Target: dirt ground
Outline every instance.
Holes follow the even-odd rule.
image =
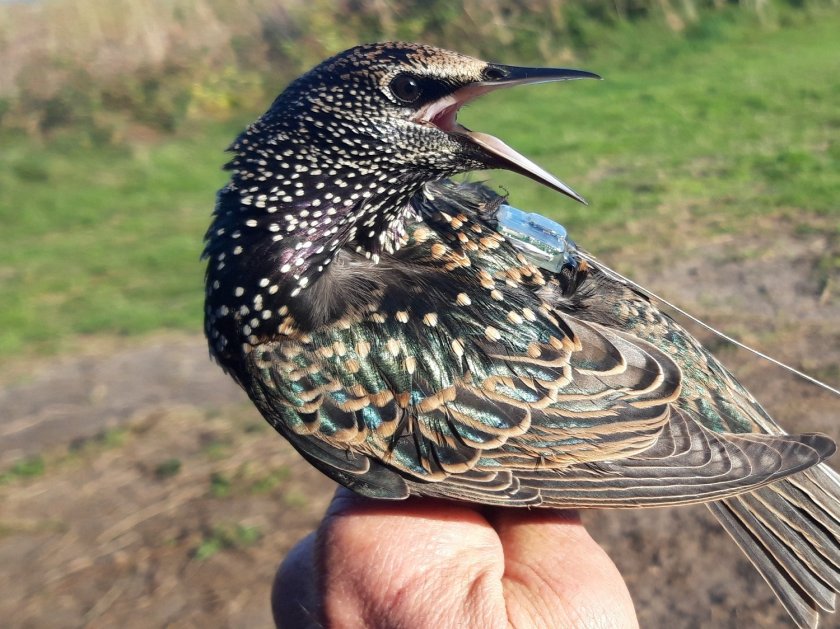
[[[244,397],[208,359],[202,338],[166,335],[133,342],[94,341],[84,355],[6,365],[0,374],[0,473],[0,561],[0,625],[16,627],[265,627],[270,625],[269,588],[277,564],[292,545],[316,525],[331,495],[332,484],[308,466],[263,423]],[[832,261],[840,251],[835,229],[823,222],[808,229],[783,219],[752,226],[749,238],[724,233],[672,243],[670,248],[636,251],[631,259],[615,251],[609,257],[616,266],[684,307],[771,354],[836,385],[840,379],[840,286]],[[791,627],[769,590],[703,507],[584,514],[591,531],[616,561],[631,588],[642,627]],[[742,351],[724,347],[703,333],[742,380],[791,431],[822,431],[839,440],[840,400]]]

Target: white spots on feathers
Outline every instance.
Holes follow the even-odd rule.
[[[492,326],[488,325],[484,331],[486,336],[489,340],[497,342],[501,340],[501,334],[498,329]]]
[[[456,357],[460,359],[464,354],[464,346],[463,342],[459,339],[454,339],[451,343],[451,347]]]
[[[234,200],[230,206],[220,203],[210,241],[214,266],[209,269],[208,292],[217,301],[211,317],[246,317],[235,322],[241,341],[255,342],[262,321],[288,315],[288,302],[313,286],[333,261],[337,251],[345,247],[378,264],[381,255],[394,253],[408,241],[404,224],[411,218],[410,199],[422,186],[424,180],[435,179],[451,170],[451,148],[434,145],[429,130],[388,124],[386,112],[380,110],[385,78],[366,55],[378,52],[374,49],[351,60],[361,67],[370,67],[374,75],[366,78],[363,72],[347,74],[346,83],[327,83],[317,69],[292,85],[288,96],[281,95],[269,113],[248,128],[233,145],[233,182],[221,193]],[[422,47],[403,61],[422,73],[430,74],[441,69]],[[397,322],[408,323],[410,316],[421,316],[424,326],[438,326],[437,312],[411,314],[403,309],[394,315]],[[502,301],[496,280],[488,276],[478,279],[495,300]],[[453,229],[464,231],[466,222],[458,215],[451,220]],[[407,143],[417,141],[418,156],[406,155]],[[217,327],[208,330],[210,336],[228,345]],[[465,292],[455,299],[460,307],[472,304]],[[463,343],[455,340],[451,351],[463,356]],[[278,324],[282,334],[294,329],[293,324]],[[413,359],[404,358],[407,372],[414,372]],[[461,67],[465,77],[477,68]]]

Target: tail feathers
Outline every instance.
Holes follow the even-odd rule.
[[[709,508],[762,575],[799,627],[814,628],[818,626],[821,612],[834,612],[837,594],[840,590],[840,477],[823,463],[806,471],[752,492],[708,504]]]

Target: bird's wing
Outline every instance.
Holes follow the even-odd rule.
[[[415,493],[497,504],[548,504],[570,506],[626,506],[695,502],[729,496],[811,466],[828,454],[822,437],[715,433],[675,406],[683,379],[681,368],[664,352],[634,336],[539,307],[500,329],[488,330],[488,319],[499,325],[499,312],[465,312],[465,308],[440,309],[432,318],[417,294],[411,300],[416,311],[372,312],[293,341],[266,343],[249,352],[250,372],[261,376],[248,387],[256,403],[307,459],[338,481],[370,496],[399,498]],[[511,288],[505,295],[515,303],[516,291]],[[427,300],[440,299],[432,289]]]
[[[814,465],[834,450],[827,438],[728,430],[735,422],[709,423],[696,407],[682,405],[681,392],[698,380],[695,367],[631,326],[616,323],[615,316],[627,303],[591,299],[571,309],[553,287],[559,280],[535,268],[471,208],[485,201],[434,195],[428,207],[416,207],[424,219],[409,230],[405,248],[376,265],[347,253],[338,256],[326,274],[304,295],[310,311],[343,313],[337,320],[306,333],[294,333],[294,320],[281,323],[287,333],[254,346],[245,357],[252,382],[243,383],[259,408],[308,460],[340,482],[370,496],[399,498],[415,493],[499,504],[546,504],[570,506],[630,506],[702,501],[729,496]],[[654,309],[635,318],[654,318]]]

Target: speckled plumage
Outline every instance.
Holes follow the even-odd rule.
[[[642,295],[600,267],[574,255],[558,274],[537,267],[495,229],[495,213],[502,199],[481,186],[450,183],[448,175],[483,168],[508,167],[574,197],[573,191],[494,138],[462,128],[455,119],[458,107],[471,98],[502,85],[594,76],[580,71],[523,69],[492,64],[426,46],[389,43],[356,47],[323,63],[290,85],[265,114],[233,143],[232,181],[219,193],[214,221],[207,234],[206,330],[213,356],[243,387],[269,422],[311,463],[340,483],[371,497],[397,499],[416,494],[505,506],[630,507],[705,502],[754,563],[800,626],[816,626],[820,610],[831,610],[840,582],[840,488],[836,474],[820,462],[836,449],[831,439],[818,435],[787,435],[708,352]]]

